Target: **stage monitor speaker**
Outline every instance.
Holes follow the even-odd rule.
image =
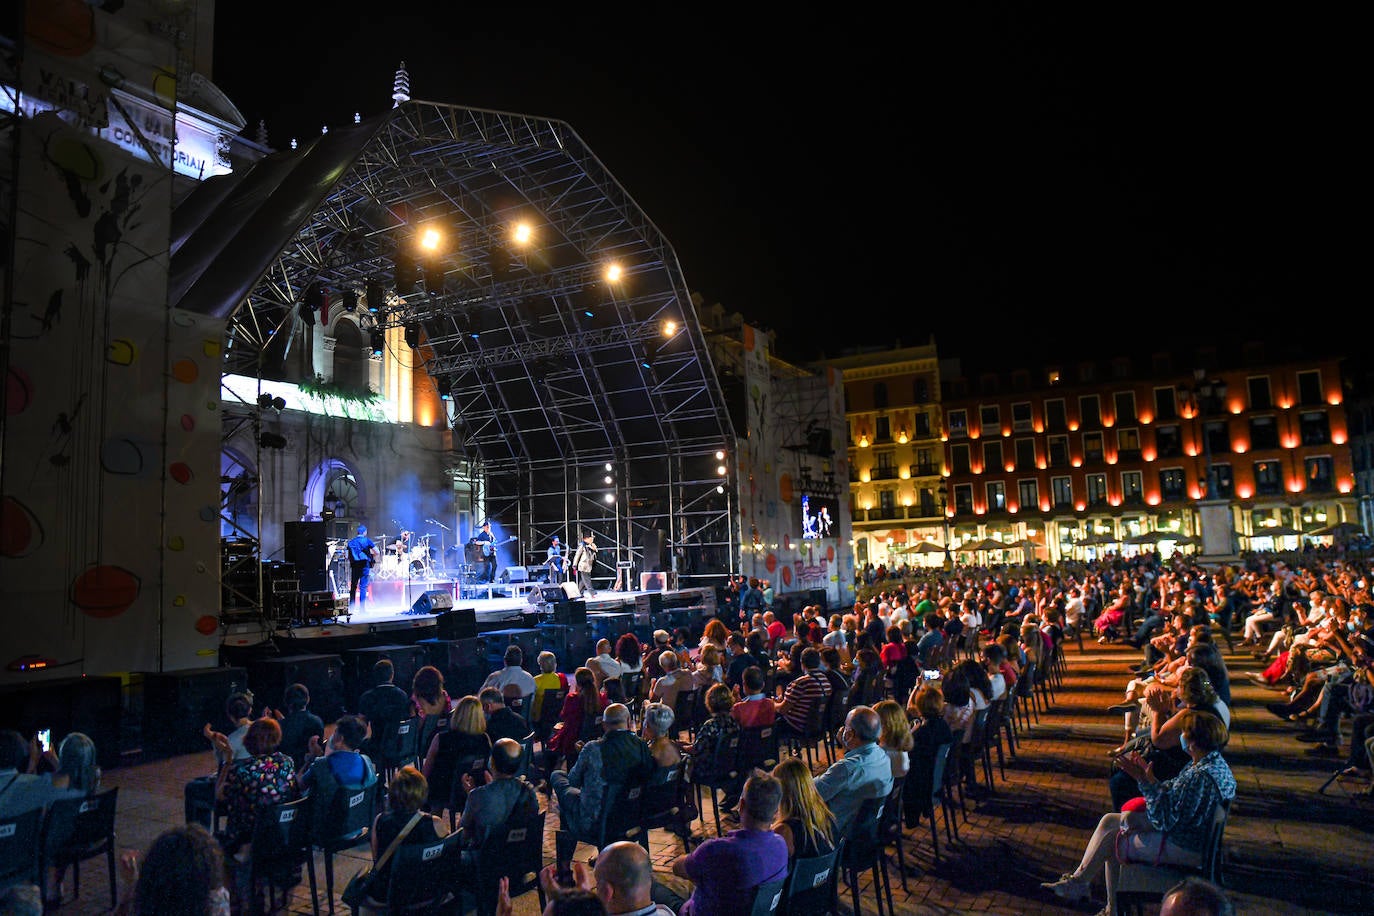
[[[526,568],[522,566],[507,566],[501,574],[500,581],[505,584],[529,581]]]
[[[301,592],[322,592],[328,589],[326,568],[328,556],[328,544],[324,521],[297,521],[285,523],[284,560],[295,565]]]
[[[436,622],[439,639],[469,639],[477,636],[477,628],[474,608],[455,608],[449,611],[436,614]]]
[[[587,615],[586,602],[582,600],[566,600],[553,604],[553,622],[557,624],[570,625],[585,625],[587,621]]]
[[[654,572],[642,572],[640,575],[640,590],[648,592],[661,592],[667,590],[667,572],[656,571]]]
[[[255,704],[266,704],[276,708],[282,708],[284,691],[292,684],[300,683],[306,686],[311,696],[310,710],[327,722],[335,720],[345,712],[345,689],[342,658],[337,654],[311,654],[262,659],[248,663],[249,684],[255,696]]]
[[[228,696],[248,688],[247,669],[242,667],[218,667],[142,673],[143,702],[143,747],[146,752],[162,755],[177,755],[205,751],[208,744],[202,733],[203,724],[210,723],[215,730],[224,733],[229,726],[224,707]]]
[[[568,596],[561,586],[546,586],[541,587],[542,600],[546,603],[551,604],[555,604],[562,601],[568,600]]]
[[[657,572],[665,569],[665,533],[659,529],[647,529],[641,534],[642,564],[642,572]]]
[[[569,581],[561,584],[560,587],[568,600],[580,599],[581,595],[580,588],[575,581]]]
[[[451,593],[445,590],[427,590],[416,599],[409,610],[411,614],[434,614],[453,609],[453,599]]]

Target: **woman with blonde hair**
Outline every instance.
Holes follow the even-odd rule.
[[[724,680],[723,651],[712,643],[707,643],[700,651],[698,660],[697,679],[700,684],[721,684]]]
[[[789,757],[774,767],[771,775],[779,781],[782,787],[782,797],[773,829],[786,843],[790,860],[828,855],[834,848],[836,826],[834,816],[817,791],[812,773],[801,758]]]
[[[478,761],[484,766],[491,753],[491,742],[486,730],[486,721],[479,697],[467,695],[458,700],[450,717],[448,730],[437,734],[432,741],[424,759],[422,772],[429,785],[429,802],[427,810],[438,811],[449,807],[451,800],[466,801],[459,777],[465,772],[470,772]]]
[[[878,715],[881,723],[879,746],[883,748],[890,760],[893,779],[906,777],[909,768],[909,752],[914,744],[909,719],[901,704],[892,699],[884,699],[873,708]]]

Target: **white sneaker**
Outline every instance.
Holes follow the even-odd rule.
[[[1090,895],[1090,883],[1087,879],[1078,877],[1071,873],[1065,873],[1057,881],[1041,883],[1041,887],[1053,891],[1058,898],[1068,901],[1075,902],[1087,901]]]

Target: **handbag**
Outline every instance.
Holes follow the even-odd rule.
[[[368,898],[377,873],[382,869],[399,846],[426,813],[419,809],[388,846],[373,866],[362,869],[351,879],[341,895],[343,902],[356,911]]]

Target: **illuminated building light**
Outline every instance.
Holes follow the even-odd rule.
[[[946,478],[950,477],[950,470],[947,468],[942,468],[941,476]]]
[[[1199,453],[1197,448],[1193,446],[1189,446],[1185,451],[1185,454],[1189,457],[1196,457]]]
[[[1346,435],[1342,432],[1332,432],[1332,443],[1338,445],[1343,445],[1346,441]]]
[[[1144,461],[1149,462],[1155,461],[1157,456],[1155,451],[1151,449],[1142,450],[1142,457]]]
[[[1282,399],[1277,402],[1280,409],[1287,410],[1292,407],[1292,402],[1286,399]]]
[[[1087,505],[1081,501],[1075,504],[1075,509],[1080,512],[1084,511]]]
[[[1285,437],[1282,443],[1284,448],[1289,449],[1294,449],[1298,447],[1298,438],[1290,435],[1289,437]]]
[[[948,440],[948,435],[944,433],[942,433],[940,437],[940,441],[945,442],[949,441]]]
[[[1328,404],[1332,406],[1340,406],[1342,402],[1342,399],[1339,394],[1332,394],[1328,399]]]
[[[1113,497],[1109,499],[1109,504],[1113,507],[1119,507],[1122,501],[1118,498]]]
[[[1109,465],[1115,465],[1117,462],[1117,456],[1114,454],[1105,457],[1105,462]]]
[[[867,483],[871,481],[871,474],[869,470],[866,469],[860,472],[860,482]]]
[[[971,465],[971,470],[973,474],[982,474],[984,470],[984,465]]]
[[[1002,432],[1003,437],[1011,437],[1011,430],[1008,428],[1004,428]]]
[[[1114,418],[1104,418],[1102,421],[1102,425],[1106,428],[1112,428],[1115,422]]]
[[[1249,449],[1248,444],[1242,441],[1237,441],[1232,443],[1232,450],[1238,454],[1243,454],[1247,453]]]
[[[1042,459],[1037,462],[1038,469],[1043,470],[1047,469],[1047,462]]]
[[[1048,500],[1042,501],[1040,508],[1042,512],[1050,512],[1050,504]]]
[[[1301,493],[1303,488],[1301,480],[1297,479],[1290,481],[1288,489],[1293,493]]]
[[[1148,505],[1155,506],[1161,502],[1160,494],[1152,492],[1146,496],[1146,502]]]
[[[906,480],[910,478],[910,472],[909,467],[903,467],[899,475],[900,479]]]
[[[1138,413],[1138,420],[1143,425],[1149,425],[1153,419],[1153,415],[1146,412]]]
[[[975,507],[975,513],[979,515],[985,514],[986,510],[984,506],[979,505]]]
[[[1242,413],[1244,408],[1242,402],[1233,400],[1229,406],[1230,412],[1234,415],[1238,415]]]
[[[1037,424],[1033,426],[1033,431],[1037,434],[1042,434],[1044,431],[1043,425]]]
[[[952,518],[956,515],[954,509],[950,508],[946,510],[946,515],[948,518]]]
[[[1005,467],[1006,472],[1013,472],[1015,469],[1015,465],[1009,462]]]
[[[1076,457],[1071,460],[1071,464],[1074,468],[1081,467],[1082,463],[1082,459]]]
[[[1237,487],[1237,495],[1242,499],[1250,499],[1253,495],[1253,491],[1251,487],[1244,485]]]
[[[1009,513],[1013,514],[1018,512],[1018,506],[1014,504],[1008,504],[1007,508]]]
[[[1338,491],[1343,494],[1347,494],[1350,493],[1353,487],[1351,481],[1347,480],[1343,480],[1338,485]]]
[[[1197,485],[1193,485],[1189,491],[1191,499],[1201,499],[1203,495],[1201,489]]]
[[[969,439],[977,440],[980,436],[980,431],[974,431],[970,430],[968,434]]]
[[[1077,431],[1080,425],[1075,421],[1071,421],[1068,425],[1068,430],[1072,432],[1073,431]]]

